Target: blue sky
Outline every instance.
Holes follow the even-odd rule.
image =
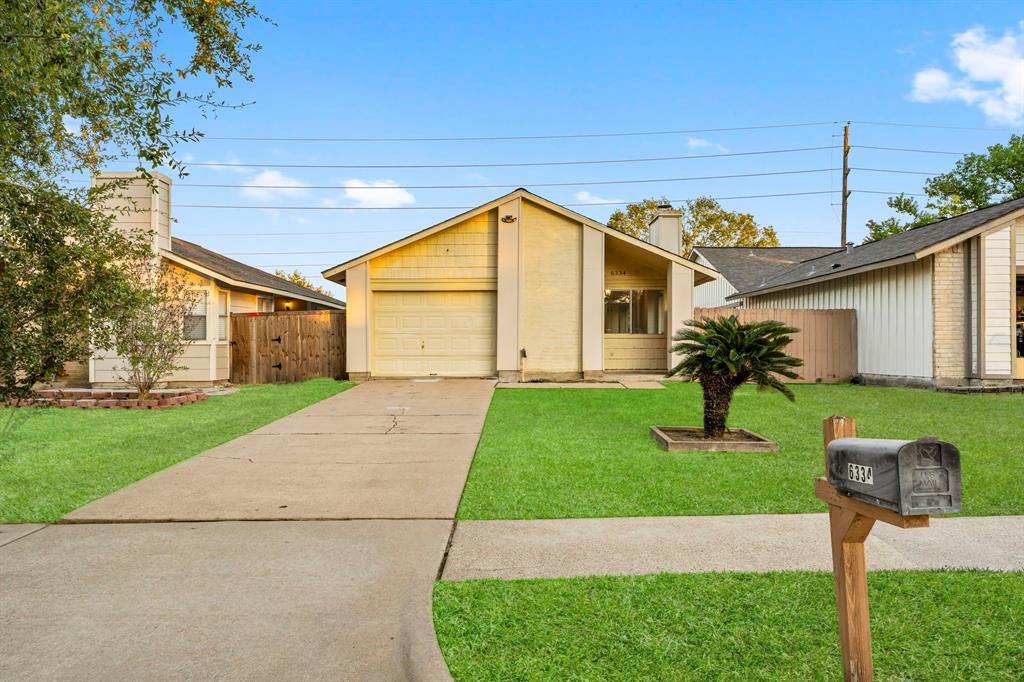
[[[179,111],[178,123],[196,126],[212,137],[436,137],[542,135],[700,129],[855,120],[972,127],[980,131],[853,124],[851,166],[932,172],[948,170],[958,157],[862,149],[861,145],[977,152],[1021,129],[1024,114],[1024,10],[1015,3],[896,3],[386,3],[266,2],[259,5],[277,24],[256,26],[252,35],[265,46],[254,62],[255,82],[237,87],[230,98],[256,102],[207,120]],[[242,162],[255,167],[191,167],[189,178],[175,180],[175,234],[257,266],[298,268],[313,278],[324,268],[460,212],[418,207],[478,205],[508,191],[500,188],[364,190],[361,185],[521,185],[562,204],[636,200],[652,195],[675,199],[839,190],[839,149],[805,152],[604,165],[435,169],[323,169],[275,167],[271,164],[391,165],[556,161],[716,154],[838,145],[841,123],[801,127],[608,138],[397,143],[206,140],[179,150],[194,162]],[[839,240],[838,193],[722,201],[727,208],[752,212],[760,222],[776,226],[784,245],[832,244]],[[856,171],[851,174],[850,237],[860,242],[867,218],[888,216],[884,195],[856,191],[919,192],[924,176]],[[790,171],[817,171],[788,175],[642,184],[536,187],[539,183],[651,179]],[[349,207],[404,207],[396,210],[306,210],[185,208],[187,204],[211,205]],[[185,183],[292,185],[294,189],[185,187]],[[602,221],[614,206],[583,206],[575,209]],[[310,189],[303,185],[338,185],[339,189]]]

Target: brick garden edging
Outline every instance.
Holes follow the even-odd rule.
[[[47,389],[38,391],[35,398],[21,399],[12,399],[7,401],[7,406],[24,407],[96,408],[163,409],[189,404],[207,399],[209,395],[199,390],[161,390],[152,392],[149,399],[139,400],[137,391],[112,389]]]

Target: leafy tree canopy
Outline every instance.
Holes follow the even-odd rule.
[[[333,296],[333,294],[324,287],[312,283],[303,273],[296,269],[287,274],[284,270],[278,269],[274,272],[276,276],[287,280],[298,285],[312,290],[327,296]]]
[[[249,21],[265,19],[248,0],[5,0],[0,26],[0,178],[29,185],[42,180],[54,180],[63,173],[96,169],[113,159],[134,158],[140,170],[165,165],[181,170],[172,153],[173,143],[199,136],[195,130],[176,131],[168,110],[178,105],[193,104],[203,108],[229,105],[216,99],[217,90],[230,87],[235,79],[251,80],[250,60],[259,45],[245,42],[239,33]],[[168,31],[175,28],[191,39],[182,50],[181,41],[168,41]]]
[[[887,203],[898,215],[880,221],[870,220],[866,223],[869,233],[864,243],[882,239],[907,230],[999,203],[1024,197],[1024,136],[1012,134],[1007,144],[996,144],[989,147],[986,153],[964,155],[949,172],[930,178],[923,187],[927,198],[923,206],[915,199],[902,194],[888,198]]]
[[[752,214],[725,210],[714,198],[702,197],[687,201],[676,209],[682,212],[682,252],[685,256],[696,246],[743,246],[762,247],[779,246],[780,242],[773,227],[759,225]],[[609,217],[608,226],[641,239],[647,238],[649,222],[656,216],[659,205],[669,203],[666,199],[651,199],[629,204],[624,210],[617,210]]]

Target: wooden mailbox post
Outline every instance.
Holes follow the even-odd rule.
[[[873,669],[864,543],[877,520],[903,528],[929,527],[930,517],[926,515],[904,515],[842,494],[823,477],[815,481],[815,495],[828,504],[838,621],[843,663],[844,681],[849,682],[873,682]],[[856,425],[853,418],[835,416],[824,420],[823,428],[826,453],[826,472],[829,466],[827,452],[828,444],[838,438],[856,438]]]

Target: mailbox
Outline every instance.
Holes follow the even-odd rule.
[[[904,516],[957,513],[962,508],[960,458],[958,449],[952,444],[932,438],[922,438],[914,441],[852,438],[840,438],[830,442],[827,447],[828,481],[840,493],[896,512]]]

